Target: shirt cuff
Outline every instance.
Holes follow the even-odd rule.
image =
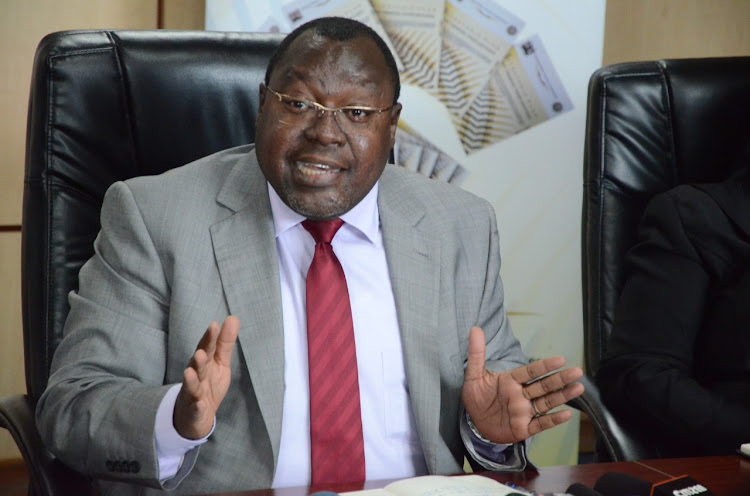
[[[184,438],[175,430],[173,422],[173,414],[177,396],[181,388],[181,384],[176,384],[167,391],[161,402],[157,411],[155,423],[155,444],[158,461],[160,483],[173,478],[177,473],[184,459],[185,454],[191,450],[205,443],[215,429],[216,423],[216,418],[211,430],[204,438],[193,440]]]
[[[460,416],[460,433],[464,444],[471,457],[485,469],[497,471],[521,471],[525,469],[528,463],[526,455],[526,442],[511,444],[495,444],[483,437],[472,423],[468,413]]]

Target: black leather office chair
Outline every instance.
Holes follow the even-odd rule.
[[[587,125],[585,138],[582,246],[585,363],[588,376],[595,377],[612,328],[616,303],[624,281],[623,261],[626,253],[636,240],[637,226],[647,202],[653,195],[683,183],[719,181],[726,178],[739,167],[744,166],[750,138],[750,57],[667,60],[618,64],[600,69],[592,76],[589,87]],[[619,461],[659,457],[659,451],[623,420],[614,418],[600,402],[596,388],[587,379],[588,395],[573,405],[590,414],[596,430],[598,459]]]
[[[39,43],[34,64],[29,105],[23,214],[22,261],[23,323],[27,395],[0,398],[0,426],[9,429],[25,460],[31,476],[30,494],[51,495],[63,494],[88,495],[88,481],[60,464],[42,445],[34,423],[34,407],[47,382],[52,355],[60,341],[68,309],[67,293],[77,287],[79,267],[93,254],[93,241],[99,229],[99,212],[104,193],[112,182],[140,175],[157,174],[218,150],[254,141],[259,86],[271,55],[283,36],[277,34],[147,31],[77,31],[50,34]]]

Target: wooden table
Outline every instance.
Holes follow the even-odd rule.
[[[561,492],[574,483],[580,483],[592,488],[600,476],[609,472],[621,472],[653,483],[681,475],[688,475],[712,491],[715,496],[750,496],[750,460],[737,455],[731,456],[650,460],[631,462],[602,463],[567,466],[541,467],[539,472],[527,471],[513,474],[490,472],[485,472],[481,474],[503,482],[510,482],[538,492]],[[305,496],[324,488],[306,487],[251,491],[230,494],[232,496]],[[342,485],[332,488],[335,492],[342,492],[383,487],[391,481],[368,481],[364,486],[350,485]],[[230,496],[226,494],[218,496]]]
[[[503,482],[511,482],[520,486],[540,492],[564,491],[567,487],[576,482],[592,487],[600,476],[609,472],[622,472],[654,483],[675,476],[688,475],[711,490],[715,496],[750,496],[750,460],[737,455],[732,456],[649,460],[634,462],[625,462],[546,467],[540,468],[539,472],[528,471],[514,474],[487,472],[481,474]],[[232,496],[306,496],[320,489],[313,486],[270,490],[263,490],[232,493]],[[0,495],[25,495],[27,486],[10,476],[9,471],[5,470],[0,475]],[[370,489],[382,487],[391,481],[370,481],[365,484],[364,489]],[[338,492],[358,490],[363,488],[351,485],[343,485],[333,488]]]
[[[568,486],[576,482],[592,487],[600,476],[609,472],[620,472],[640,478],[652,483],[683,475],[688,475],[712,491],[715,496],[750,496],[750,460],[738,455],[734,456],[649,460],[634,462],[625,462],[581,465],[568,467],[543,467],[538,474],[528,473],[512,474],[485,474],[504,482],[512,482],[524,487],[540,492],[564,491]]]

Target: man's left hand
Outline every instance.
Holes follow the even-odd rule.
[[[570,419],[573,413],[569,410],[551,411],[572,399],[582,394],[584,390],[583,384],[576,382],[584,374],[579,367],[557,370],[565,365],[564,357],[558,356],[532,362],[527,365],[503,372],[492,372],[484,368],[486,345],[483,330],[474,326],[470,332],[467,364],[462,391],[462,401],[475,426],[484,437],[497,444],[509,444],[522,441],[542,431],[549,429]]]

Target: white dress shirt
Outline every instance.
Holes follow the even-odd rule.
[[[333,249],[343,268],[349,290],[355,336],[367,479],[401,478],[428,473],[411,409],[395,305],[380,228],[376,185],[361,202],[341,217],[345,222],[332,241]],[[314,253],[314,240],[301,224],[305,218],[288,208],[269,185],[279,261],[284,324],[285,386],[280,451],[273,487],[310,485],[309,397],[305,289],[306,275]]]
[[[332,241],[333,249],[343,267],[350,295],[357,356],[367,479],[404,478],[428,473],[417,432],[410,401],[395,305],[380,227],[376,185],[361,202],[341,217],[345,222]],[[285,378],[280,449],[273,487],[310,485],[309,397],[305,299],[305,279],[314,251],[314,239],[300,224],[305,218],[288,208],[269,185],[268,189],[272,208],[278,254],[284,324]],[[172,413],[177,392],[180,386],[176,385],[165,397],[157,414],[156,443],[162,481],[175,476],[185,452],[208,439],[192,441],[181,439],[172,426]]]

